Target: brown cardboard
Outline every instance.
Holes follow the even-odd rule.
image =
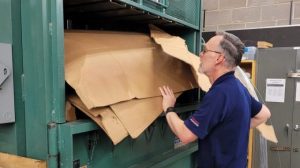
[[[258,100],[258,98],[255,91],[253,86],[248,78],[242,69],[238,66],[235,71],[235,75],[248,90],[251,95],[257,100]],[[261,134],[264,138],[272,142],[277,143],[278,141],[278,140],[275,133],[274,129],[272,125],[266,125],[264,122],[257,127],[256,128]]]
[[[273,46],[273,44],[265,41],[257,41],[257,48],[272,48]]]
[[[75,109],[68,100],[67,102],[66,100],[65,107],[65,117],[66,121],[71,122],[69,121],[74,121],[78,118],[76,118]]]
[[[176,94],[177,93],[197,87],[197,82],[196,82],[189,65],[162,51],[159,46],[152,41],[150,37],[143,34],[136,33],[100,32],[89,31],[87,32],[65,32],[65,74],[66,80],[74,89],[79,97],[73,96],[69,98],[70,102],[95,121],[107,134],[116,145],[129,134],[133,138],[137,137],[163,112],[161,104],[162,98],[158,87],[165,85],[170,86]]]
[[[88,109],[104,106],[136,98],[144,98],[160,96],[160,92],[157,88],[163,85],[169,85],[175,92],[179,92],[190,89],[195,88],[197,84],[191,72],[190,67],[181,61],[166,54],[157,48],[150,38],[142,34],[126,33],[116,33],[116,36],[111,32],[65,32],[65,42],[66,80],[76,91],[76,92]],[[135,39],[132,43],[128,42],[131,38]],[[138,43],[136,48],[134,48],[134,43]]]
[[[140,99],[136,99],[111,105],[111,107],[120,120],[124,125],[124,126],[132,138],[137,138],[163,111],[161,103],[162,101],[162,97],[152,97],[154,98]]]
[[[199,57],[190,52],[189,52],[184,40],[179,37],[169,35],[169,34],[156,27],[150,24],[151,36],[157,44],[159,44],[164,52],[188,64],[192,67],[193,73],[195,77],[197,80],[199,86],[202,90],[207,91],[211,86],[210,82],[207,76],[203,74],[198,72],[199,66],[201,62],[200,61]]]
[[[4,153],[0,152],[0,168],[47,168],[47,161],[43,160],[38,160],[26,157],[23,157],[6,153]]]
[[[161,114],[163,110],[162,107],[162,97],[151,97],[153,98],[141,99],[135,99],[128,101],[115,104],[114,104],[110,106],[113,110],[116,115],[120,120],[123,124],[132,138],[136,138]],[[177,97],[182,93],[178,93],[174,95]]]
[[[79,98],[78,96],[73,95],[68,97],[69,101],[83,112],[99,125],[109,137],[115,145],[121,141],[126,137],[128,136],[128,132],[115,114],[111,109],[110,107],[104,107],[96,108],[89,110],[82,102]]]

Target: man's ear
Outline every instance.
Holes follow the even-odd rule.
[[[216,63],[220,63],[224,61],[225,60],[225,56],[222,54],[220,54],[216,61]]]

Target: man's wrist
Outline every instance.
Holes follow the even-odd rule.
[[[170,106],[172,107],[168,107],[165,111],[165,115],[166,114],[170,112],[174,112],[174,107]]]

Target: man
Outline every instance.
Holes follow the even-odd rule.
[[[249,129],[255,127],[264,122],[270,117],[270,111],[266,106],[256,101],[249,93],[245,87],[241,84],[239,80],[234,77],[234,71],[236,66],[240,64],[243,51],[245,46],[238,37],[226,32],[217,32],[215,36],[208,41],[200,55],[201,63],[199,69],[200,72],[205,74],[209,79],[212,85],[210,89],[203,98],[199,109],[185,121],[181,120],[173,110],[176,99],[171,89],[167,85],[160,88],[163,98],[162,104],[168,124],[176,136],[185,144],[192,142],[198,139],[198,168],[245,168],[247,164],[247,147],[248,143]]]

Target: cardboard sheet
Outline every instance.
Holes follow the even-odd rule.
[[[128,136],[128,132],[115,114],[111,109],[110,107],[103,107],[97,108],[90,110],[85,106],[79,98],[78,96],[73,95],[68,97],[69,101],[75,106],[78,108],[88,116],[100,126],[112,141],[115,144],[121,142],[124,138]]]
[[[157,44],[159,44],[164,52],[188,64],[192,67],[193,73],[197,81],[200,88],[205,91],[208,91],[211,86],[210,82],[208,78],[208,77],[203,74],[198,72],[200,61],[199,57],[190,52],[189,52],[184,40],[179,37],[169,35],[169,34],[156,27],[152,25],[150,27],[151,32],[151,36]]]
[[[154,98],[140,99],[136,99],[111,105],[111,107],[120,120],[124,125],[128,132],[132,138],[137,138],[163,111],[161,104],[162,100],[162,97],[152,97]]]
[[[264,138],[272,142],[277,143],[278,141],[277,137],[276,136],[275,131],[272,125],[266,125],[264,122],[257,127],[256,128],[261,134]],[[235,75],[248,90],[251,95],[257,100],[258,100],[258,98],[255,91],[253,86],[248,78],[244,72],[240,67],[237,67],[236,72],[235,70]]]
[[[65,118],[67,122],[68,120],[68,122],[77,120],[74,105],[73,107],[69,101],[66,101],[65,106]]]
[[[111,32],[65,32],[65,62],[66,66],[65,73],[66,80],[76,91],[76,92],[88,109],[105,106],[128,100],[135,98],[147,98],[161,95],[158,89],[159,86],[166,85],[170,86],[174,92],[179,92],[197,87],[197,84],[188,65],[181,61],[157,49],[157,45],[152,41],[150,37],[137,33],[116,33],[116,36]],[[129,44],[128,40],[135,41]],[[137,43],[137,47],[133,46]]]

